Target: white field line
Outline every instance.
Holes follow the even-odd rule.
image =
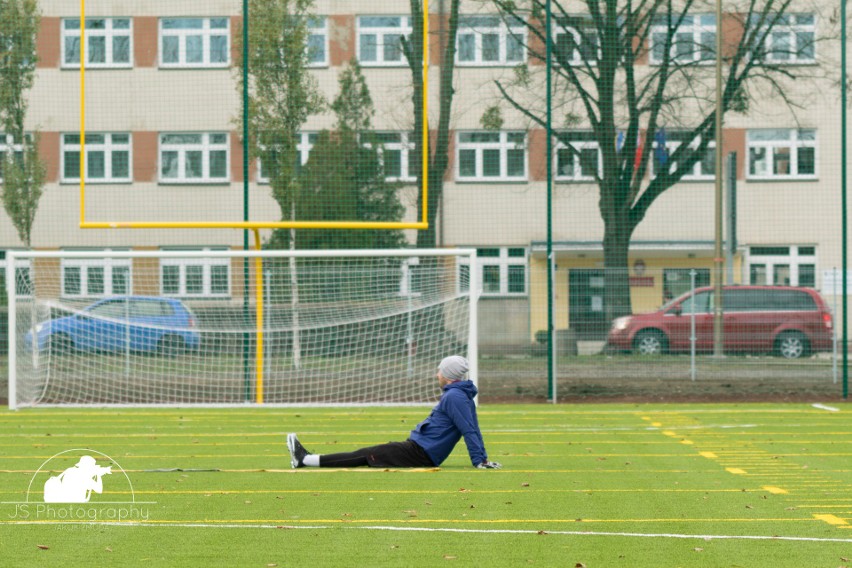
[[[839,412],[840,409],[833,407],[817,403],[811,405],[813,406],[811,407],[815,408],[832,412]]]
[[[128,527],[135,527],[223,529],[285,529],[290,530],[307,529],[311,530],[324,529],[332,529],[382,531],[455,533],[476,534],[560,535],[571,536],[590,536],[675,539],[698,539],[706,541],[717,540],[740,540],[810,542],[852,543],[852,538],[833,538],[755,535],[684,534],[676,533],[644,533],[628,532],[525,530],[503,529],[476,529],[376,526],[353,527],[320,525],[310,526],[300,526],[273,524],[208,523],[194,522],[155,523],[139,522],[86,522],[64,521],[53,522],[35,521],[5,521],[1,525],[82,525]]]

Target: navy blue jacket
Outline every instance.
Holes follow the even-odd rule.
[[[475,466],[488,460],[478,422],[476,408],[473,400],[477,393],[477,388],[473,382],[466,380],[452,383],[444,386],[441,398],[428,417],[417,425],[409,438],[423,448],[435,465],[439,465],[446,460],[459,440],[463,435],[471,462]]]

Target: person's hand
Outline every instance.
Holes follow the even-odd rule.
[[[477,465],[476,468],[481,469],[498,469],[502,468],[502,464],[498,462],[490,461],[486,461]]]

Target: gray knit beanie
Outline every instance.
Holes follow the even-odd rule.
[[[468,361],[463,357],[458,355],[454,355],[445,358],[441,361],[438,367],[438,371],[446,378],[453,381],[463,380],[469,369]]]

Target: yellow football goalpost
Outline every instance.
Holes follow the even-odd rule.
[[[423,127],[421,134],[421,179],[420,198],[422,203],[420,220],[412,222],[334,221],[291,220],[285,221],[132,221],[125,220],[95,221],[86,219],[86,32],[85,0],[80,0],[80,157],[80,183],[79,187],[80,209],[79,228],[87,229],[240,229],[253,231],[256,250],[261,248],[260,229],[326,229],[359,230],[371,229],[390,230],[412,229],[421,230],[428,228],[428,178],[429,138],[428,115],[429,29],[429,0],[423,0],[423,26],[422,33],[423,51],[422,74],[423,88],[422,105]],[[263,371],[264,367],[263,332],[263,300],[262,259],[256,256],[255,261],[256,322],[257,345],[256,350],[256,402],[263,403]],[[248,155],[244,152],[243,159],[248,159]],[[243,182],[248,185],[248,178]]]

